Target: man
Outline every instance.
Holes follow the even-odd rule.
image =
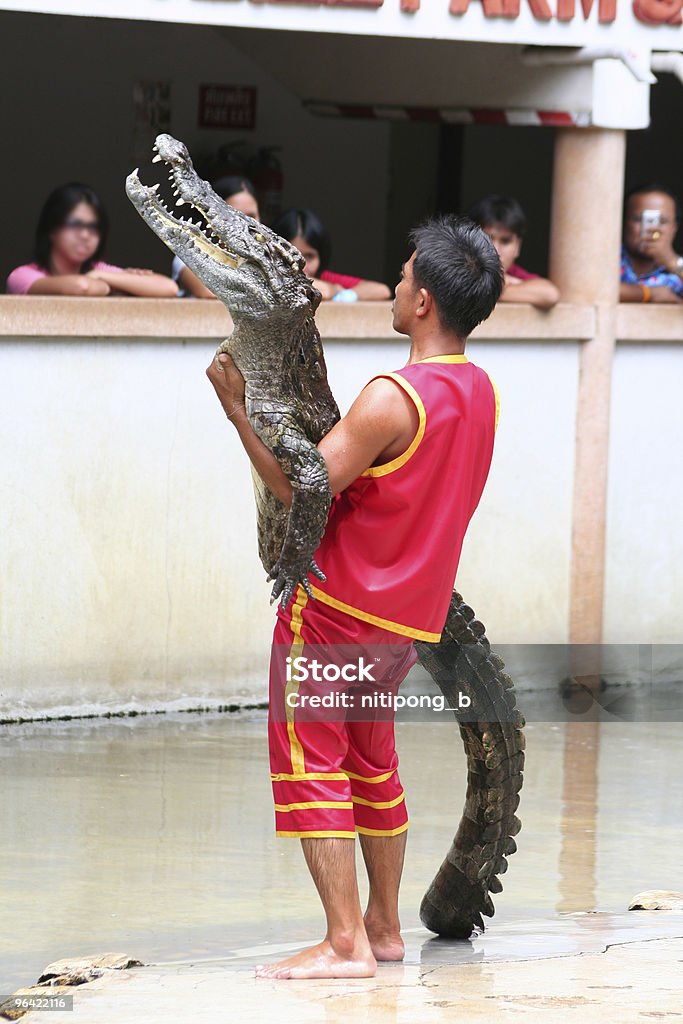
[[[501,302],[529,303],[540,309],[551,309],[560,299],[558,288],[550,281],[526,270],[517,263],[527,227],[527,219],[520,204],[516,199],[493,194],[483,197],[470,208],[466,215],[480,226],[492,241],[501,260],[505,274],[505,286],[500,298]]]
[[[498,408],[496,391],[487,375],[464,356],[466,337],[493,310],[503,285],[501,263],[486,236],[472,222],[446,218],[426,223],[412,234],[416,250],[404,266],[393,304],[393,329],[411,338],[410,356],[403,370],[374,378],[317,447],[325,459],[334,498],[324,538],[315,557],[328,580],[314,585],[312,602],[300,585],[288,610],[278,609],[273,652],[290,643],[292,652],[306,650],[306,645],[385,645],[389,660],[388,687],[393,693],[415,659],[413,639],[438,640],[446,617],[464,533],[481,495],[490,464]],[[298,836],[326,913],[328,933],[321,943],[272,966],[256,968],[259,976],[275,978],[367,977],[375,974],[377,960],[402,960],[398,897],[408,822],[397,766],[392,722],[311,722],[276,713],[286,684],[272,657],[269,738],[278,835]],[[258,474],[284,505],[291,505],[292,487],[270,450],[257,438],[244,413],[244,380],[226,355],[206,371]],[[355,834],[358,833],[371,887],[365,916],[361,913],[355,869]]]
[[[672,192],[655,184],[645,184],[637,187],[628,194],[625,203],[624,230],[620,274],[620,302],[677,303],[683,301],[683,257],[674,250],[673,245],[680,221],[680,202]]]

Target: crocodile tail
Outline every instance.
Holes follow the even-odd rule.
[[[494,909],[490,894],[503,890],[499,876],[507,870],[507,857],[516,851],[515,836],[522,826],[515,814],[519,803],[524,761],[524,720],[517,709],[513,685],[501,658],[491,651],[484,627],[458,593],[454,592],[439,644],[416,642],[419,661],[435,680],[458,719],[468,761],[468,782],[463,816],[450,849],[422,901],[420,916],[424,926],[442,936],[462,939],[470,937],[475,930],[484,930],[483,916],[493,917]],[[459,711],[459,693],[470,697],[471,705]]]

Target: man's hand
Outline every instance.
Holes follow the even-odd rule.
[[[639,246],[640,251],[645,255],[671,272],[675,271],[677,255],[673,249],[671,239],[667,232],[655,229],[642,237]]]
[[[229,355],[222,353],[215,357],[207,368],[206,373],[214,388],[228,419],[234,422],[246,416],[245,403],[245,382],[240,372]]]

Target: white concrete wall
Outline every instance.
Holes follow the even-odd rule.
[[[226,423],[204,374],[216,340],[48,338],[0,339],[0,717],[178,707],[204,707],[265,698],[266,667],[273,614],[257,553],[250,475],[241,448]],[[501,392],[502,412],[490,480],[466,541],[456,585],[483,618],[494,644],[563,643],[567,640],[574,440],[579,341],[483,340],[469,342],[468,356],[491,372]],[[683,352],[678,344],[618,347],[612,415],[605,642],[681,643],[683,538],[678,527],[683,471],[680,452],[681,414],[677,391]],[[380,336],[371,339],[325,339],[330,381],[343,410],[371,375],[404,364],[404,341]]]
[[[258,693],[261,698],[272,614],[256,553],[255,524],[250,475],[203,373],[216,347],[210,343],[189,345],[134,341],[106,344],[55,339],[41,343],[2,344],[2,434],[7,440],[2,461],[2,562],[0,707],[104,706],[184,702],[197,706],[199,693],[214,703]]]
[[[683,346],[652,343],[645,346],[619,345],[614,367],[609,468],[605,618],[605,642],[676,644],[683,638],[683,531],[681,527],[683,503],[683,408],[680,383],[683,378]]]

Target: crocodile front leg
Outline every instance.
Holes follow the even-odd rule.
[[[278,439],[271,449],[292,485],[293,495],[283,545],[278,559],[270,569],[268,578],[274,580],[271,602],[280,596],[282,609],[288,606],[297,584],[301,583],[309,596],[313,597],[308,577],[310,572],[323,582],[326,578],[312,558],[321,540],[326,526],[332,498],[325,461],[315,446],[297,428],[281,425]],[[257,418],[253,424],[259,434],[259,423]]]

